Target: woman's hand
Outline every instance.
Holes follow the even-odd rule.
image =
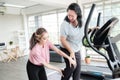
[[[74,54],[76,53],[70,53],[70,57],[74,60],[75,60],[75,55]]]
[[[70,67],[73,65],[75,69],[76,65],[76,59],[74,59],[70,57],[69,59]]]
[[[62,77],[64,77],[63,72],[62,68],[61,70],[60,68],[58,71]]]
[[[52,69],[57,71],[62,75],[60,76],[64,77],[63,72],[63,70],[59,68],[48,63],[45,62],[41,64],[45,65],[44,66],[50,69]]]

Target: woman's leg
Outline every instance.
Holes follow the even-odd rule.
[[[69,59],[64,59],[66,64],[66,67],[63,72],[64,77],[61,78],[61,80],[69,80],[74,70],[74,67],[72,65],[71,68],[68,60]]]
[[[63,72],[64,77],[61,78],[61,80],[69,80],[74,70],[74,67],[72,65],[70,68],[69,60],[65,58],[64,57],[65,64],[66,62],[66,67]],[[60,49],[68,55],[70,55],[70,54],[66,49],[62,49],[62,48]]]
[[[76,60],[77,65],[73,73],[73,80],[80,80],[80,76],[81,66],[81,59],[80,52],[76,52],[75,54]]]
[[[34,65],[29,61],[28,60],[27,65],[26,69],[27,67],[27,71],[28,79],[31,80],[39,80],[38,74],[39,68]]]
[[[44,66],[42,66],[39,71],[39,80],[47,80],[47,77],[46,72]]]

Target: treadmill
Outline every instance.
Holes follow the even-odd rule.
[[[103,26],[96,30],[90,31],[89,33],[88,28],[88,26],[90,22],[95,6],[95,4],[92,5],[92,6],[89,14],[85,24],[85,28],[84,31],[85,35],[83,39],[83,45],[91,48],[99,54],[105,58],[109,68],[110,69],[112,73],[111,80],[118,80],[118,79],[120,80],[120,56],[119,58],[120,54],[119,52],[118,54],[118,48],[115,47],[117,47],[115,43],[113,42],[111,42],[115,39],[112,40],[112,39],[109,34],[112,28],[116,26],[114,25],[119,21],[118,18],[114,17],[113,17],[106,22]],[[86,79],[85,78],[81,80],[110,80],[111,79],[106,79],[106,76],[104,74],[97,72],[92,72],[86,71],[88,72],[82,72],[81,75],[86,77]],[[102,52],[100,50],[101,48],[105,50],[107,52],[107,56]],[[85,42],[87,43],[84,43]]]

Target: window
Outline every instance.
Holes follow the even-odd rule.
[[[49,39],[54,43],[58,43],[57,37],[58,39],[58,33],[57,20],[57,14],[50,14],[48,15],[43,15],[42,18],[42,26],[48,31],[49,35]]]
[[[49,38],[51,42],[52,40],[52,43],[57,44],[61,43],[60,42],[60,35],[59,37],[60,33],[60,26],[64,19],[66,15],[66,12],[61,11],[63,12],[59,11],[55,11],[53,12],[48,12],[38,16],[30,16],[28,19],[29,33],[29,37],[31,37],[32,33],[36,31],[36,29],[40,27],[44,27],[48,32],[49,34]]]
[[[60,41],[60,27],[66,15],[67,15],[66,12],[60,12],[62,13],[58,13],[58,29],[59,27],[58,32],[58,36],[59,34],[58,39],[59,42],[57,43],[60,43],[59,39]]]

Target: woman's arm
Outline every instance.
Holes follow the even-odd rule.
[[[70,53],[70,57],[74,59],[75,61],[75,54],[71,47],[70,46],[66,39],[66,37],[62,36],[61,35],[60,40],[62,44]]]
[[[41,64],[45,65],[44,66],[50,69],[58,71],[63,77],[62,69],[59,68],[52,65],[48,63],[45,62]]]
[[[66,39],[66,37],[62,36],[60,36],[60,40],[62,44],[70,53],[74,53],[74,52],[70,46]]]
[[[53,46],[50,48],[60,55],[68,59],[70,63],[70,68],[72,63],[73,64],[75,68],[76,64],[76,61],[72,59],[72,58],[67,55],[62,51],[55,46]]]
[[[70,55],[71,58],[75,59],[75,55],[73,50],[67,40],[67,36],[69,35],[69,29],[68,31],[69,27],[70,27],[68,22],[64,21],[63,22],[61,25],[60,30],[60,39],[61,43],[63,46],[65,48],[69,51]]]

